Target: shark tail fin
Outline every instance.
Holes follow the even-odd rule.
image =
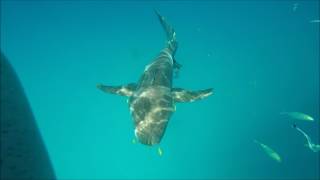
[[[177,49],[178,45],[176,38],[176,34],[172,26],[169,24],[168,23],[164,17],[160,15],[160,14],[155,8],[154,10],[161,24],[165,31],[167,38],[167,43],[166,45],[171,54],[174,55]]]

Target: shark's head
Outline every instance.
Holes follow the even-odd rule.
[[[161,91],[161,89],[156,89],[150,88],[152,89],[147,89],[143,91],[134,98],[131,99],[130,103],[130,107],[131,113],[135,123],[135,135],[141,144],[150,145],[159,144],[162,138],[166,128],[169,119],[174,110],[171,96],[168,96],[165,91]]]
[[[135,127],[135,135],[139,142],[143,144],[153,146],[151,145],[159,144],[163,136],[165,129],[167,125],[167,119],[166,122],[159,124],[152,122],[157,120],[155,119],[154,119],[150,121],[144,120],[145,121],[140,121],[139,125]]]

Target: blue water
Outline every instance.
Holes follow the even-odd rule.
[[[304,137],[290,126],[295,123],[309,134],[312,140],[318,144],[320,140],[319,95],[319,23],[310,23],[311,20],[319,19],[319,1],[160,1],[156,2],[142,1],[133,2],[97,1],[16,1],[6,0],[1,3],[1,49],[14,66],[22,82],[36,118],[40,130],[49,152],[58,179],[157,178],[253,179],[285,178],[290,179],[319,179],[319,153],[314,153],[304,146],[306,142]],[[179,45],[175,59],[183,65],[179,78],[174,79],[174,86],[193,90],[214,88],[214,95],[200,101],[177,104],[177,111],[172,117],[160,146],[163,150],[163,156],[157,155],[157,148],[131,143],[134,137],[133,124],[125,97],[106,94],[96,89],[96,84],[119,85],[137,81],[145,66],[159,53],[165,42],[165,35],[152,9],[157,9],[175,28]],[[282,162],[278,163],[266,155],[260,147],[253,142],[254,138],[273,148],[282,158]],[[299,121],[279,114],[285,111],[295,111],[307,113],[315,118],[314,122]]]

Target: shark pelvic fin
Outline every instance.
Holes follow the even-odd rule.
[[[172,93],[173,100],[176,102],[192,102],[196,100],[200,100],[206,97],[207,97],[213,93],[213,89],[212,88],[208,89],[195,91],[191,91],[180,88],[173,88],[171,93]]]
[[[124,96],[128,96],[128,97],[133,95],[133,93],[135,90],[137,86],[135,83],[130,83],[130,84],[118,86],[108,86],[100,84],[97,85],[97,88],[107,93],[108,93]]]

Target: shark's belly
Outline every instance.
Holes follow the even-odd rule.
[[[151,87],[139,89],[129,100],[130,109],[132,116],[134,120],[135,130],[135,134],[138,139],[141,143],[149,145],[158,144],[163,136],[169,120],[171,116],[175,109],[171,94],[171,89],[167,87],[163,86],[149,86]]]

